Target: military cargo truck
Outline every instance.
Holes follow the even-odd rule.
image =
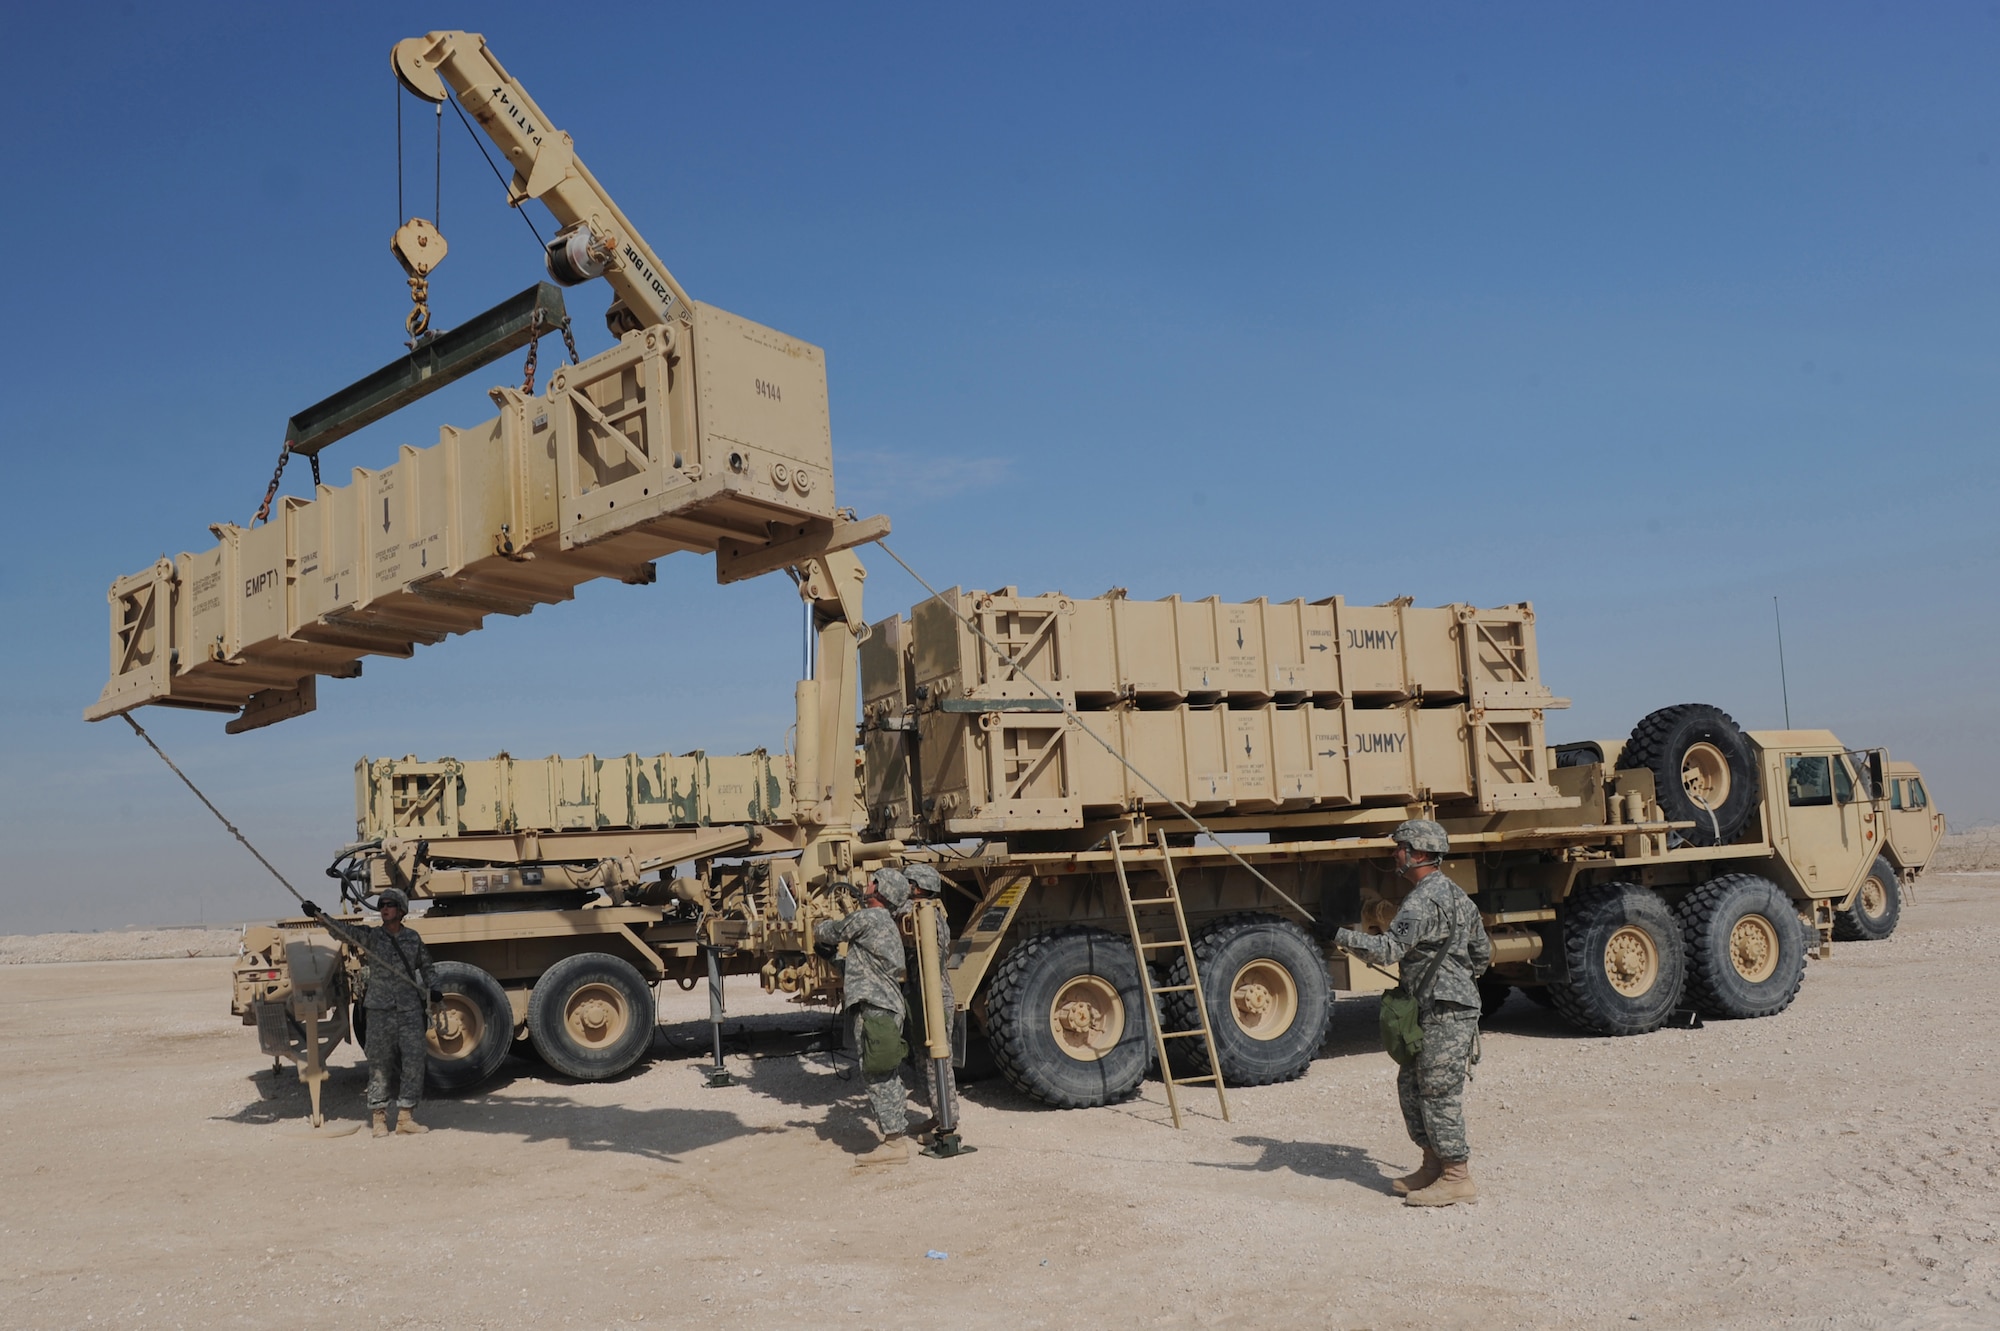
[[[1386,832],[1406,815],[1440,819],[1452,838],[1445,869],[1479,904],[1495,949],[1485,993],[1492,1004],[1520,986],[1583,1028],[1633,1036],[1662,1026],[1678,1008],[1714,1017],[1772,1016],[1791,1004],[1811,954],[1830,956],[1835,940],[1886,937],[1934,839],[1906,831],[1898,845],[1893,817],[1917,812],[1922,777],[1880,752],[1847,749],[1830,731],[1740,731],[1726,714],[1702,704],[1666,708],[1643,719],[1626,740],[1540,747],[1521,775],[1546,787],[1496,810],[1458,778],[1411,791],[1407,778],[1359,784],[1345,775],[1287,803],[1244,774],[1271,770],[1247,717],[1262,727],[1273,703],[1191,710],[1183,699],[1151,712],[1111,700],[1102,712],[1017,712],[1025,697],[980,697],[967,708],[963,685],[901,695],[877,688],[888,645],[901,630],[879,624],[863,648],[867,789],[875,803],[847,868],[814,875],[808,832],[788,819],[786,761],[762,755],[357,765],[357,831],[341,875],[357,907],[370,892],[395,884],[432,901],[418,928],[449,970],[432,1076],[441,1089],[476,1084],[519,1039],[571,1076],[613,1075],[637,1061],[651,1035],[650,984],[710,972],[759,975],[766,988],[833,1002],[838,971],[808,945],[813,921],[845,912],[836,885],[876,864],[933,863],[954,893],[948,906],[958,940],[948,972],[1003,1073],[1016,1087],[1052,1106],[1099,1105],[1133,1092],[1152,1064],[1137,955],[1173,932],[1164,906],[1138,907],[1139,950],[1131,942],[1120,872],[1139,901],[1177,893],[1198,961],[1159,969],[1160,987],[1197,983],[1228,1085],[1297,1077],[1317,1054],[1338,992],[1380,990],[1394,977],[1354,963],[1326,944],[1341,925],[1380,931],[1408,888],[1388,870]],[[1016,820],[980,810],[984,841],[953,825],[967,809],[938,801],[962,767],[926,764],[925,744],[987,744],[1020,715],[1070,726],[1043,765],[1061,771],[1092,717],[1205,715],[1248,748],[1217,751],[1193,818],[1128,785],[1153,755],[1127,748],[1134,766],[1091,795],[1083,775]],[[1405,761],[1402,773],[1475,769],[1479,741],[1461,700],[1427,710],[1410,698],[1350,714],[1452,718],[1428,761]],[[262,935],[247,942],[236,1006],[277,1044],[258,974],[284,969]],[[1200,1016],[1188,991],[1169,996],[1163,1018],[1182,1029]],[[887,654],[914,673],[924,649],[919,632]],[[1009,781],[1036,765],[1041,749],[1001,765]],[[1523,669],[1518,694],[1558,703]],[[1481,611],[1452,608],[1453,623],[1474,624]]]

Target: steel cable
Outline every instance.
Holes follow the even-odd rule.
[[[303,906],[306,899],[190,779],[172,760],[149,734],[129,713],[120,714],[130,727],[247,851]],[[330,933],[367,956],[374,952],[343,926],[321,913],[315,920]],[[383,973],[417,991],[426,1001],[427,1011],[429,994],[412,977],[386,969]]]

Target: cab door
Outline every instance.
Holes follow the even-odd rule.
[[[1922,778],[1912,773],[1903,773],[1890,777],[1889,821],[1892,843],[1901,866],[1912,869],[1920,868],[1928,863],[1942,832],[1943,819],[1931,805]]]
[[[1864,840],[1861,816],[1865,808],[1853,773],[1841,755],[1792,753],[1781,756],[1786,802],[1782,852],[1810,896],[1842,898],[1857,884],[1873,858],[1873,842]]]

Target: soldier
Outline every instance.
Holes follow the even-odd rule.
[[[906,1162],[909,1158],[906,1092],[900,1074],[902,1031],[907,1012],[902,986],[906,975],[903,942],[892,913],[908,901],[909,885],[901,872],[887,868],[875,870],[860,907],[839,919],[818,923],[814,941],[823,948],[847,942],[843,979],[844,1014],[883,1141],[858,1159],[863,1164]]]
[[[367,1093],[374,1138],[390,1136],[387,1114],[394,1072],[395,1098],[400,1111],[394,1133],[413,1136],[429,1131],[413,1117],[423,1091],[429,1021],[426,996],[433,1006],[442,1000],[432,959],[419,935],[405,924],[409,897],[399,888],[386,888],[377,896],[381,926],[342,926],[336,934],[362,952],[367,1021],[365,1052],[370,1072]],[[309,901],[302,904],[309,917],[321,918],[321,909]]]
[[[947,1097],[955,1102],[957,1092],[955,1074],[948,1059],[940,1069],[938,1060],[919,1057],[923,1075],[922,1088],[930,1116],[911,1130],[922,1140],[937,1128]],[[936,949],[945,1020],[949,1030],[955,1025],[956,1004],[948,969],[952,938],[941,902],[936,914]],[[912,909],[916,900],[938,898],[942,889],[942,878],[933,866],[919,863],[907,865],[903,871],[910,888]],[[920,993],[913,1001],[922,1002]],[[923,940],[917,940],[916,946],[923,946]]]
[[[1432,820],[1408,820],[1393,831],[1396,873],[1413,884],[1385,935],[1375,936],[1342,927],[1334,940],[1341,948],[1376,965],[1400,964],[1405,983],[1416,986],[1436,961],[1435,973],[1426,992],[1417,995],[1422,1051],[1398,1072],[1399,1098],[1409,1136],[1423,1151],[1423,1166],[1391,1184],[1407,1205],[1438,1206],[1476,1200],[1476,1189],[1468,1170],[1469,1153],[1461,1098],[1470,1063],[1474,1060],[1481,1003],[1475,980],[1490,966],[1491,946],[1476,906],[1439,867],[1450,845],[1444,828]]]

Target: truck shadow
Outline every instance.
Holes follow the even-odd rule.
[[[1375,1158],[1363,1148],[1341,1144],[1279,1139],[1257,1136],[1235,1137],[1236,1144],[1260,1150],[1259,1159],[1242,1163],[1190,1161],[1196,1167],[1242,1172],[1268,1172],[1289,1171],[1306,1177],[1353,1184],[1371,1192],[1387,1193],[1390,1180],[1396,1176],[1388,1164]]]
[[[1335,1002],[1328,1035],[1318,1057],[1381,1053],[1382,1047],[1379,1025],[1379,995],[1344,997]],[[1592,1038],[1591,1034],[1574,1026],[1552,1009],[1542,1006],[1517,991],[1509,995],[1502,1007],[1480,1021],[1480,1030],[1535,1038],[1564,1040]]]
[[[539,1065],[510,1059],[500,1076],[468,1095],[427,1097],[419,1111],[420,1120],[433,1129],[487,1133],[514,1138],[525,1143],[562,1142],[572,1150],[616,1152],[668,1164],[678,1163],[685,1154],[760,1131],[729,1111],[679,1108],[637,1109],[619,1105],[588,1104],[561,1094],[502,1094],[517,1075],[544,1072]],[[250,1077],[258,1098],[232,1114],[216,1116],[215,1121],[247,1125],[295,1125],[303,1130],[309,1106],[305,1088],[288,1066],[275,1080],[267,1069]],[[329,1123],[366,1123],[366,1065],[332,1067],[323,1091],[323,1108]]]

